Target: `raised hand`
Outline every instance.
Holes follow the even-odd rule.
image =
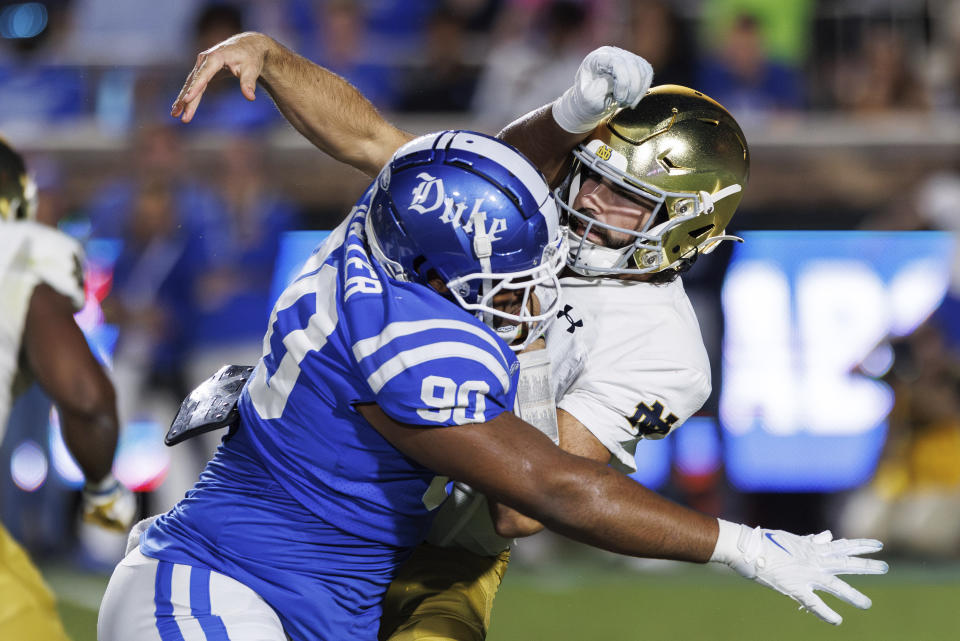
[[[554,120],[564,129],[572,133],[587,133],[618,108],[635,106],[650,88],[653,78],[653,69],[645,59],[628,51],[613,46],[603,46],[589,53],[582,62],[577,72],[574,83],[553,105]]]
[[[245,32],[232,37],[199,54],[195,64],[171,108],[171,115],[186,123],[191,121],[210,81],[222,70],[226,70],[239,79],[242,93],[249,100],[254,100],[257,80],[262,70],[268,52],[273,41],[262,34],[251,32]]]

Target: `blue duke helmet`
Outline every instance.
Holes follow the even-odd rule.
[[[367,219],[367,238],[373,256],[393,278],[426,284],[439,277],[454,300],[491,327],[517,351],[539,337],[560,306],[558,274],[566,259],[566,240],[559,225],[557,204],[541,173],[513,147],[495,138],[469,131],[446,131],[419,137],[400,148],[378,176]],[[513,307],[496,309],[493,297],[512,292]]]

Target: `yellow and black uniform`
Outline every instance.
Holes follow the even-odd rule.
[[[494,557],[483,556],[458,548],[443,548],[425,542],[417,548],[392,582],[385,598],[379,638],[383,641],[481,641],[486,637],[493,601],[509,562],[510,552],[507,548]]]

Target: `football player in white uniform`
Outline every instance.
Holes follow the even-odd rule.
[[[602,47],[585,58],[572,88],[556,101],[512,124],[500,135],[528,154],[554,184],[564,183],[566,208],[570,217],[571,269],[576,273],[563,280],[565,303],[546,339],[554,362],[553,391],[558,402],[557,424],[537,427],[558,435],[561,448],[630,471],[638,439],[663,437],[698,409],[710,393],[710,371],[697,322],[677,274],[722,240],[747,178],[749,159],[745,141],[734,119],[717,103],[697,92],[679,87],[657,87],[644,100],[653,75],[645,61],[617,48]],[[388,595],[381,639],[481,639],[485,635],[490,606],[508,559],[504,538],[530,534],[542,526],[510,509],[494,505],[495,533],[481,499],[460,487],[439,513],[431,539],[477,552],[479,557],[427,545],[419,548]],[[172,109],[172,115],[189,123],[211,78],[224,68],[239,78],[244,96],[253,100],[257,81],[264,85],[286,118],[317,147],[372,176],[393,150],[412,136],[385,122],[354,88],[338,77],[296,55],[261,34],[240,34],[201,54]],[[815,596],[802,596],[805,606],[833,624],[841,619]],[[743,535],[740,553],[769,540]],[[451,589],[435,591],[437,580]],[[866,603],[846,592],[849,602]],[[521,406],[519,414],[534,423]],[[716,553],[716,559],[737,553]]]
[[[0,439],[4,433],[13,400],[35,379],[59,408],[65,441],[87,479],[83,494],[85,519],[122,533],[130,527],[136,507],[134,497],[110,474],[117,438],[117,421],[113,387],[72,317],[85,301],[81,267],[82,252],[77,242],[59,231],[33,221],[36,210],[36,188],[28,174],[21,156],[0,138],[0,328]],[[0,581],[4,586],[4,596],[0,605],[0,637],[6,639],[55,641],[67,638],[56,611],[53,595],[23,550],[0,525]]]

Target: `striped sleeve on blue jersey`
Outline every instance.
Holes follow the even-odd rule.
[[[379,334],[356,342],[352,347],[354,358],[381,408],[394,419],[404,423],[428,425],[451,425],[488,421],[514,404],[516,359],[502,343],[477,323],[449,318],[436,318],[422,320],[393,322],[385,326]]]

